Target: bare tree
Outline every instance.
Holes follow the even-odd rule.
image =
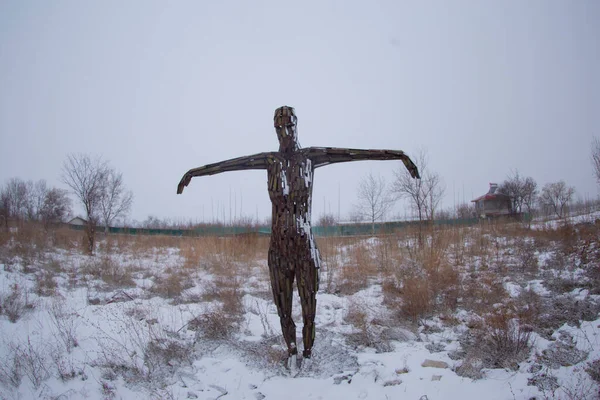
[[[9,220],[14,220],[20,222],[27,220],[32,221],[42,221],[47,229],[48,222],[58,222],[70,211],[70,200],[64,191],[55,188],[49,189],[45,180],[40,180],[34,183],[32,180],[26,182],[18,178],[11,178],[7,183],[0,191],[0,222],[7,227]]]
[[[543,188],[539,200],[541,204],[552,211],[559,218],[563,218],[565,215],[565,207],[572,199],[575,192],[574,187],[568,187],[563,180],[553,183],[547,183]]]
[[[531,177],[527,177],[524,182],[523,187],[523,203],[529,216],[527,220],[529,229],[531,226],[531,222],[533,215],[535,205],[538,194],[537,182]]]
[[[598,183],[599,185],[600,183],[600,141],[598,138],[594,137],[592,141],[591,157],[595,176]]]
[[[382,176],[375,177],[370,173],[362,178],[359,184],[357,196],[359,202],[355,206],[355,210],[356,214],[361,216],[363,220],[368,220],[372,226],[372,234],[375,235],[375,222],[383,219],[393,204],[394,202],[390,193],[387,189],[385,180]]]
[[[67,156],[67,160],[63,163],[61,179],[72,191],[84,209],[87,222],[86,227],[87,245],[88,253],[93,254],[95,241],[95,230],[100,217],[100,205],[106,186],[107,176],[109,168],[106,162],[99,158],[92,159],[89,155],[81,154],[71,154]]]
[[[24,183],[25,185],[24,202],[23,204],[24,212],[28,220],[33,221],[38,221],[41,219],[40,212],[42,208],[49,189],[45,180],[42,179],[34,183],[34,182],[30,180]]]
[[[456,208],[456,212],[458,220],[459,219],[468,219],[473,218],[476,214],[475,208],[472,204],[464,203],[463,204],[459,204]]]
[[[433,221],[437,209],[445,191],[445,187],[439,174],[429,170],[426,150],[422,150],[416,155],[415,163],[420,171],[421,179],[414,179],[402,169],[395,171],[395,180],[392,185],[392,192],[400,198],[408,199],[420,222],[421,221],[428,220]]]
[[[427,219],[433,222],[435,218],[435,214],[439,207],[440,202],[443,197],[445,191],[445,187],[443,183],[439,174],[428,171],[428,172],[424,179],[424,186],[426,195],[425,197],[426,203],[425,211]]]
[[[512,211],[521,214],[523,211],[523,207],[525,207],[528,214],[531,216],[537,197],[538,192],[536,181],[531,177],[527,177],[525,178],[519,174],[518,170],[514,170],[508,175],[506,180],[501,185],[499,189],[503,193],[510,196],[512,204]]]
[[[6,209],[6,218],[21,221],[27,218],[28,188],[26,182],[19,178],[11,178],[6,184],[3,190],[3,197]]]
[[[123,182],[122,174],[117,172],[104,161],[100,157],[93,159],[88,155],[82,154],[71,154],[63,164],[62,175],[62,181],[70,187],[85,211],[87,221],[86,228],[88,243],[88,250],[91,255],[94,249],[96,227],[101,220],[106,228],[116,218],[125,216],[131,207],[133,194],[125,189]]]
[[[522,210],[522,207],[524,199],[524,187],[525,181],[521,175],[519,174],[518,170],[514,170],[508,175],[506,180],[499,186],[499,191],[511,197],[512,207],[513,212],[521,214]]]
[[[115,219],[126,216],[131,207],[133,199],[133,193],[126,190],[123,181],[122,173],[119,173],[112,169],[108,169],[106,177],[106,181],[104,186],[104,190],[100,199],[100,208],[102,221],[105,228],[105,233]]]
[[[63,222],[66,217],[70,212],[71,208],[71,201],[64,189],[53,188],[47,191],[43,204],[39,211],[39,217],[43,224],[45,229],[47,229],[51,223],[56,223]]]
[[[10,199],[6,188],[2,188],[0,191],[0,223],[5,226],[5,229],[8,230],[8,225],[10,213],[11,212],[10,207]]]
[[[333,214],[329,213],[324,213],[322,214],[321,214],[317,222],[317,226],[327,227],[334,226],[337,224],[337,220],[335,216]]]

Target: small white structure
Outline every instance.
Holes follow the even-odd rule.
[[[84,219],[80,217],[76,217],[67,222],[67,224],[71,225],[80,226],[85,226],[87,223],[88,222]]]

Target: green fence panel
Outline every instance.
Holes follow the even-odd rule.
[[[176,229],[138,228],[109,227],[108,232],[112,234],[151,235],[186,236],[219,236],[236,235],[252,233],[263,235],[271,235],[271,227],[227,226],[202,226],[192,230]],[[353,236],[368,235],[372,234],[373,229],[373,225],[369,223],[357,223],[353,224],[344,224],[332,226],[315,226],[312,228],[314,236]],[[420,221],[397,221],[393,222],[376,223],[374,226],[375,234],[390,234],[395,232],[412,226],[417,227]],[[463,219],[438,220],[434,221],[434,225],[466,226],[477,224],[479,220],[475,218]],[[86,226],[76,225],[69,225],[70,228],[76,230],[84,230]],[[97,232],[103,232],[105,228],[97,227]],[[423,222],[423,224],[428,224],[428,222]]]

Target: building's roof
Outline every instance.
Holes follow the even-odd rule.
[[[476,198],[476,199],[471,200],[471,202],[477,202],[481,200],[485,200],[485,201],[497,199],[506,199],[511,197],[499,191],[498,190],[498,185],[495,183],[490,183],[490,187],[489,192],[485,194]]]
[[[81,217],[77,216],[73,218],[66,223],[70,224],[77,220],[81,220],[82,222],[87,223],[87,220]]]

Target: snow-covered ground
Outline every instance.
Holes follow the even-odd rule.
[[[416,246],[414,238],[324,239],[319,243],[325,259],[317,301],[316,340],[312,358],[288,369],[276,310],[271,299],[266,261],[266,239],[227,239],[228,245],[213,239],[171,238],[142,246],[140,237],[101,238],[96,256],[82,255],[80,245],[48,245],[44,240],[4,236],[0,249],[0,398],[7,399],[397,399],[598,399],[598,385],[586,371],[600,357],[600,320],[597,295],[587,272],[599,238],[587,244],[588,259],[582,260],[578,251],[562,251],[559,239],[500,232],[477,227],[451,231],[454,244],[432,245],[429,250],[442,248],[437,263],[458,272],[457,300],[445,309],[436,306],[414,319],[406,313],[408,287],[401,288],[405,271],[432,271],[410,247]],[[513,351],[499,347],[512,344],[525,337],[527,346],[492,367],[474,346],[486,346],[483,351]],[[369,275],[360,287],[343,285],[353,267]],[[510,309],[522,312],[503,325],[492,318]],[[297,294],[293,305],[298,339],[301,344],[301,315]],[[395,279],[401,284],[396,303],[388,283]],[[586,308],[580,315],[552,315],[553,306],[558,314]],[[494,295],[492,289],[502,293],[498,302],[490,300]],[[491,290],[478,299],[481,287]]]

